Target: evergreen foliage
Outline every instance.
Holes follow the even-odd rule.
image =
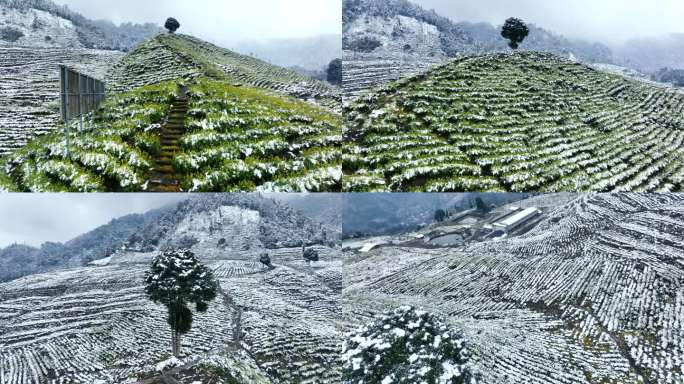
[[[342,60],[338,58],[331,61],[328,67],[327,72],[327,81],[332,84],[337,85],[342,85]]]
[[[403,384],[414,383],[447,384],[476,383],[479,376],[477,369],[471,360],[466,340],[462,332],[449,328],[432,314],[407,306],[402,306],[381,316],[373,322],[349,334],[343,345],[343,376],[345,383],[365,384],[376,383],[394,383]]]
[[[505,22],[502,28],[501,35],[506,39],[510,40],[509,47],[513,49],[517,49],[520,43],[527,37],[529,33],[529,29],[525,23],[521,20],[516,18],[508,18]]]
[[[308,262],[310,262],[315,261],[313,262],[319,261],[319,255],[317,251],[315,249],[311,248],[305,248],[303,251],[303,255],[304,259]]]
[[[262,253],[259,258],[259,262],[269,268],[272,268],[271,260],[270,257],[268,253]]]
[[[477,197],[476,196],[475,203],[477,210],[483,213],[485,213],[489,212],[489,209],[482,199],[483,198]]]
[[[192,312],[187,306],[194,303],[197,312],[205,312],[208,308],[208,303],[216,297],[219,283],[214,279],[212,271],[200,263],[194,254],[188,250],[168,250],[157,255],[145,277],[145,291],[151,300],[167,307],[168,311],[167,321],[172,331],[172,350],[176,357],[180,352],[180,337],[191,329],[193,318]]]
[[[164,27],[170,32],[168,33],[175,33],[180,26],[180,24],[175,18],[171,17],[166,20]]]

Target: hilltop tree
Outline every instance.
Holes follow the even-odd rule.
[[[175,18],[171,17],[166,20],[164,27],[172,34],[175,33],[180,26],[180,24]]]
[[[529,29],[523,21],[517,18],[508,18],[505,22],[502,28],[501,36],[509,40],[509,47],[513,49],[517,49],[520,43],[527,37],[529,33]]]
[[[437,209],[434,214],[434,220],[438,222],[442,222],[446,217],[447,216],[446,212],[442,209]]]
[[[342,85],[342,60],[338,58],[331,61],[328,67],[327,72],[327,81],[335,85]]]
[[[188,333],[192,326],[193,314],[188,305],[195,304],[196,312],[205,312],[208,308],[208,303],[216,297],[218,284],[210,270],[199,262],[194,253],[188,250],[168,250],[157,255],[153,261],[149,271],[145,274],[145,291],[150,299],[156,303],[162,304],[168,308],[168,314],[167,321],[171,328],[172,334],[172,352],[174,356],[178,356],[180,352],[180,344],[181,335]]]

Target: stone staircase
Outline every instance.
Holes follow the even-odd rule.
[[[180,192],[180,183],[172,164],[172,159],[179,150],[179,140],[185,130],[185,122],[188,106],[188,99],[184,97],[176,100],[171,108],[167,122],[162,128],[160,134],[161,150],[154,160],[155,165],[148,178],[147,191],[152,192]]]

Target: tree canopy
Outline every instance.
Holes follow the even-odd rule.
[[[165,305],[169,311],[167,320],[172,330],[172,343],[174,355],[179,354],[180,344],[180,335],[187,333],[192,327],[192,311],[188,308],[188,304],[195,304],[197,312],[205,312],[208,308],[208,303],[216,297],[218,285],[211,270],[199,262],[194,253],[188,250],[168,250],[157,255],[145,277],[145,291],[150,299],[156,303]]]
[[[315,249],[311,248],[305,248],[303,251],[303,255],[304,259],[308,262],[315,261],[319,261],[319,257],[318,253]]]
[[[525,23],[521,20],[517,18],[508,18],[505,22],[502,28],[501,35],[506,39],[510,40],[509,45],[512,49],[517,49],[519,46],[528,35],[529,33],[529,29]]]
[[[434,214],[434,218],[436,220],[434,221],[441,222],[446,218],[446,212],[442,209],[437,209]]]
[[[331,61],[329,64],[327,71],[327,81],[335,85],[342,85],[342,60],[338,58]]]
[[[178,28],[180,27],[180,24],[175,18],[171,17],[166,20],[164,27],[171,33],[175,33]]]
[[[489,208],[488,207],[480,197],[476,197],[475,201],[476,207],[477,210],[483,213],[487,213],[489,212]]]
[[[407,306],[403,306],[381,316],[371,323],[349,334],[342,347],[343,361],[343,378],[346,383],[382,383],[387,382],[400,384],[422,383],[475,384],[479,378],[477,368],[471,360],[471,354],[468,348],[467,341],[461,331],[449,327],[430,313]]]

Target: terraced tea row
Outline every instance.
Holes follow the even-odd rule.
[[[250,275],[228,280],[221,280],[222,287],[239,303],[242,313],[242,329],[244,333],[244,342],[261,367],[272,376],[279,378],[279,382],[288,383],[296,382],[307,383],[340,383],[339,352],[341,336],[338,325],[341,309],[339,301],[341,288],[331,288],[318,277],[318,273],[336,275],[336,286],[341,287],[341,265],[333,262],[319,263],[315,268],[317,274],[311,274],[310,267],[299,270],[280,265],[275,260],[276,268],[262,276]],[[279,327],[272,326],[280,323],[288,325]]]
[[[26,144],[29,140],[58,128],[59,112],[59,87],[58,64],[63,64],[94,77],[103,79],[106,71],[123,55],[119,52],[78,49],[62,49],[58,48],[38,49],[3,47],[0,57],[0,125],[0,156]]]
[[[277,92],[281,94],[320,104],[337,111],[340,109],[341,98],[339,89],[325,83],[311,79],[290,70],[272,65],[260,60],[233,52],[187,35],[177,35],[161,34],[137,47],[109,72],[108,77],[114,89],[121,90],[130,90],[141,86],[179,78],[192,78],[202,75],[218,80],[223,80]]]
[[[415,305],[448,318],[452,326],[463,329],[470,340],[485,383],[613,383],[678,383],[684,379],[684,242],[680,235],[684,230],[684,195],[662,195],[614,194],[610,195],[585,195],[551,212],[548,218],[523,236],[474,244],[459,250],[432,250],[386,247],[344,265],[348,276],[354,277],[344,286],[345,314],[356,321],[365,323],[369,314],[406,304]]]
[[[360,53],[349,51],[344,51],[343,56],[343,81],[342,85],[345,97],[356,97],[375,88],[399,79],[405,77],[411,76],[425,71],[429,69],[430,65],[438,65],[441,61],[436,60],[432,61],[423,57],[418,58],[410,55],[395,57],[378,57],[377,55]]]
[[[176,83],[163,83],[108,98],[96,113],[87,117],[84,132],[72,132],[68,148],[63,132],[54,132],[36,139],[2,159],[2,170],[0,174],[0,189],[37,192],[56,191],[80,191],[84,192],[107,191],[138,191],[143,189],[148,173],[152,166],[151,156],[160,150],[159,131],[163,120],[168,113],[171,101],[175,98]]]
[[[138,191],[146,189],[154,170],[170,168],[179,178],[181,190],[203,191],[262,190],[297,191],[337,191],[341,190],[340,153],[340,117],[327,109],[253,88],[235,86],[229,83],[199,78],[190,86],[188,113],[185,132],[178,140],[181,148],[170,148],[168,140],[161,141],[160,134],[176,97],[177,85],[174,80],[114,95],[107,100],[96,114],[87,119],[88,130],[74,134],[69,143],[68,153],[62,132],[47,135],[7,156],[0,177],[0,189],[27,191]]]
[[[291,191],[334,191],[340,189],[340,121],[335,115],[301,102],[288,101],[253,89],[238,87],[225,83],[202,81],[190,89],[188,132],[180,140],[182,151],[175,159],[174,164],[178,170],[187,175],[182,184],[184,189],[203,191],[212,191],[236,188],[251,190],[255,188]]]
[[[386,190],[393,191],[682,191],[684,178],[684,95],[667,88],[642,83],[592,69],[548,54],[527,52],[512,54],[496,54],[458,59],[422,74],[392,83],[345,106],[345,143],[343,159],[343,189],[350,191]]]

